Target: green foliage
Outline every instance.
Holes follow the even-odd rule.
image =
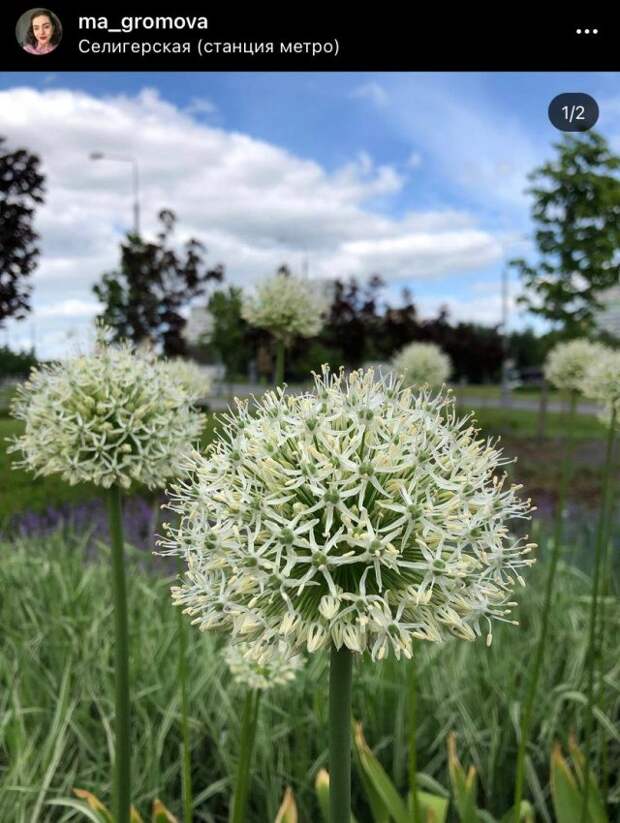
[[[0,137],[0,329],[8,317],[23,319],[30,310],[30,299],[31,287],[29,279],[37,264],[39,250],[36,244],[39,238],[33,229],[33,219],[35,206],[43,202],[44,176],[39,173],[40,161],[39,157],[25,149],[6,151],[3,146],[5,138]]]
[[[180,312],[192,299],[205,293],[206,284],[212,281],[222,281],[223,269],[219,266],[209,270],[204,267],[205,247],[193,237],[185,243],[184,257],[168,244],[176,222],[175,213],[163,209],[158,216],[163,226],[156,243],[145,242],[141,236],[129,233],[121,248],[121,262],[119,270],[103,274],[101,281],[92,288],[104,308],[100,318],[116,332],[115,340],[128,339],[137,344],[147,339],[161,346],[164,354],[172,357],[186,354],[186,344],[182,335],[186,321]]]
[[[594,774],[590,771],[589,779],[588,804],[584,821],[581,816],[584,797],[585,763],[585,758],[572,735],[569,739],[569,748],[571,753],[573,764],[572,768],[564,757],[559,743],[554,746],[551,757],[551,790],[557,823],[608,823],[609,819],[605,810],[605,805]]]
[[[27,377],[32,367],[39,364],[33,349],[27,352],[15,352],[7,346],[0,346],[0,381],[5,378],[10,377]]]
[[[37,541],[0,543],[0,655],[0,821],[59,823],[75,819],[75,813],[46,805],[49,799],[70,795],[74,786],[87,786],[99,798],[110,798],[114,682],[112,616],[109,600],[109,560],[86,561],[79,542],[56,535]],[[499,818],[512,803],[516,726],[523,690],[524,666],[539,630],[548,545],[540,538],[542,561],[529,572],[527,588],[517,592],[519,626],[498,626],[490,649],[482,643],[421,644],[418,653],[418,756],[425,773],[417,776],[419,789],[437,796],[449,779],[445,735],[454,728],[463,760],[477,769],[478,807]],[[181,814],[181,706],[176,667],[178,631],[169,592],[172,578],[161,575],[162,559],[129,550],[128,590],[133,698],[133,795],[136,808],[146,809],[154,796],[162,796],[173,814]],[[324,656],[314,654],[299,679],[284,690],[265,696],[259,717],[247,823],[259,823],[276,818],[285,784],[293,787],[303,823],[321,819],[313,783],[316,770],[326,764],[327,671]],[[543,664],[528,753],[528,791],[544,820],[553,819],[549,794],[549,754],[555,740],[565,741],[571,728],[579,740],[583,735],[585,632],[591,582],[585,574],[560,563],[556,596],[552,605],[548,651]],[[226,819],[235,771],[243,688],[235,687],[219,653],[220,639],[188,627],[189,716],[194,807],[197,820],[213,823]],[[408,668],[391,659],[381,663],[357,662],[352,712],[363,721],[376,758],[402,798],[407,794],[406,688]],[[615,775],[620,768],[620,737],[615,723],[620,707],[618,692],[610,687],[596,710],[597,731],[608,744],[608,774]],[[353,803],[359,823],[373,820],[358,774],[354,774]],[[620,628],[620,604],[611,597],[606,607],[607,637],[616,637]],[[617,655],[610,654],[602,660],[605,683],[617,682]],[[565,546],[565,553],[588,554],[590,542]],[[577,530],[570,530],[571,541],[578,541]]]
[[[215,291],[208,302],[208,309],[213,316],[214,324],[209,340],[208,349],[214,351],[218,354],[225,366],[228,378],[231,379],[238,375],[246,376],[248,363],[254,356],[250,326],[241,315],[241,301],[242,289],[230,285],[227,291],[221,290]]]
[[[61,798],[49,801],[49,805],[79,810],[86,818],[94,823],[114,823],[113,815],[105,805],[91,792],[81,789],[74,789],[74,794],[80,799],[76,801],[71,798]],[[151,823],[178,823],[178,819],[168,810],[160,800],[156,799],[153,803],[151,818]],[[133,805],[130,814],[130,823],[144,823],[144,820]]]
[[[6,453],[6,442],[4,438],[21,434],[23,427],[22,421],[0,417],[0,521],[14,514],[26,511],[39,512],[51,507],[72,503],[78,503],[101,496],[101,490],[93,484],[81,484],[72,486],[62,481],[57,476],[35,477],[29,471],[11,468],[16,455]],[[217,414],[207,414],[207,423],[201,437],[201,444],[204,449],[212,439],[217,420]],[[152,495],[146,488],[137,486],[135,493],[147,498]]]
[[[510,261],[521,276],[526,292],[520,300],[533,312],[550,321],[569,338],[585,335],[594,328],[596,311],[600,306],[599,298],[602,292],[620,282],[620,265],[617,254],[620,243],[620,181],[617,172],[620,167],[620,157],[613,154],[604,138],[594,131],[577,136],[566,136],[563,142],[555,145],[558,153],[555,159],[545,163],[529,175],[533,185],[529,190],[534,199],[532,218],[536,226],[535,237],[539,258],[535,264],[522,259]]]

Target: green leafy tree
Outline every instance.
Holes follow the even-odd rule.
[[[28,280],[37,263],[39,252],[37,245],[38,236],[34,231],[32,225],[35,205],[43,202],[44,177],[39,170],[39,157],[22,148],[8,153],[2,146],[6,138],[0,138],[0,329],[7,318],[23,319],[30,310],[30,299],[31,287]]]
[[[227,375],[230,379],[237,375],[246,374],[248,362],[254,355],[254,343],[252,331],[246,320],[241,316],[242,296],[241,288],[229,286],[228,290],[218,290],[214,292],[209,301],[208,308],[213,318],[213,328],[209,338],[209,348],[214,350],[220,357],[226,369]]]
[[[611,152],[604,138],[594,131],[578,136],[569,136],[555,147],[558,151],[557,157],[534,170],[529,176],[532,186],[528,191],[534,198],[532,217],[536,227],[534,237],[538,252],[536,263],[517,258],[510,262],[519,272],[527,291],[521,300],[532,312],[545,318],[565,337],[581,336],[593,330],[602,292],[620,282],[620,182],[618,174],[620,159]]]
[[[104,274],[101,281],[92,288],[105,309],[100,316],[115,332],[117,339],[127,338],[137,343],[147,339],[160,346],[165,356],[184,356],[187,352],[187,345],[182,333],[187,321],[180,313],[194,298],[205,294],[207,284],[212,281],[219,282],[223,279],[223,266],[207,269],[204,262],[205,246],[193,238],[186,242],[183,255],[168,245],[177,219],[171,210],[162,210],[159,215],[162,228],[155,243],[145,242],[140,235],[128,233],[126,242],[121,245],[121,261],[120,270]]]

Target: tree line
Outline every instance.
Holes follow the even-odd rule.
[[[602,135],[592,132],[576,136],[570,135],[554,146],[557,155],[529,174],[535,254],[508,262],[518,272],[524,289],[520,301],[532,313],[547,321],[548,333],[538,335],[531,329],[511,333],[507,350],[518,368],[537,367],[556,340],[598,335],[597,318],[606,290],[620,283],[620,158],[613,154]],[[103,275],[93,290],[103,307],[100,315],[119,335],[137,342],[149,337],[166,356],[194,356],[205,361],[222,361],[230,378],[245,376],[253,363],[257,374],[266,376],[272,371],[270,341],[266,332],[250,328],[241,316],[241,290],[234,286],[223,287],[224,265],[208,265],[206,247],[193,237],[179,251],[173,241],[176,216],[170,209],[159,213],[161,229],[153,242],[130,232],[121,244],[119,267]],[[290,380],[304,379],[324,362],[353,368],[367,362],[389,360],[401,347],[414,340],[434,342],[451,355],[456,378],[475,383],[498,380],[503,356],[500,327],[452,321],[445,307],[432,319],[420,319],[411,291],[403,289],[398,307],[381,300],[384,282],[378,273],[367,280],[334,278],[332,300],[324,328],[315,339],[294,342],[288,357],[286,378]],[[31,310],[32,275],[39,258],[38,236],[33,228],[34,210],[44,200],[45,184],[40,158],[26,149],[6,150],[0,137],[0,329],[8,318],[24,319]],[[187,307],[202,302],[213,318],[212,335],[199,346],[189,344],[184,335]]]

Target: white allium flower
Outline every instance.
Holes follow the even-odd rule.
[[[182,389],[195,401],[203,399],[208,395],[212,384],[210,374],[202,367],[194,361],[178,357],[163,361],[162,365],[167,371],[171,379],[178,381]]]
[[[178,525],[164,524],[163,554],[182,554],[188,566],[183,584],[173,589],[173,597],[202,629],[224,629],[234,636],[268,645],[284,638],[294,650],[316,651],[331,643],[381,659],[390,651],[410,657],[412,638],[439,641],[452,634],[472,641],[492,619],[507,620],[510,590],[522,567],[534,562],[526,557],[533,545],[511,536],[505,524],[513,518],[529,519],[530,504],[517,499],[518,486],[507,487],[494,473],[507,461],[491,443],[480,440],[468,417],[457,421],[453,400],[443,393],[413,392],[392,376],[378,379],[372,370],[333,375],[325,365],[312,394],[289,396],[281,389],[266,393],[251,414],[247,402],[237,401],[237,415],[227,414],[223,428],[204,456],[195,451],[185,463],[186,474],[172,487],[167,507],[181,515]]]
[[[452,368],[450,358],[436,345],[432,343],[422,343],[414,342],[403,348],[393,359],[393,367],[396,372],[403,375],[405,385],[416,386],[421,386],[425,384],[432,386],[439,386],[449,378]]]
[[[606,352],[607,348],[601,344],[591,342],[585,339],[580,339],[558,344],[548,353],[544,368],[545,378],[560,390],[574,391],[581,392],[582,388],[582,382],[588,371]]]
[[[228,644],[224,652],[225,660],[236,682],[254,689],[267,690],[279,685],[285,685],[294,680],[297,674],[303,666],[304,661],[302,656],[293,654],[287,643],[280,641],[279,643],[266,646],[245,642]]]
[[[9,452],[22,452],[23,458],[14,465],[34,471],[37,476],[59,474],[71,484],[89,481],[107,489],[117,483],[126,489],[135,481],[157,488],[177,470],[179,461],[191,447],[190,441],[198,439],[204,425],[204,416],[191,408],[191,399],[157,361],[152,348],[145,346],[136,351],[127,343],[116,346],[107,342],[108,331],[100,328],[93,353],[33,370],[28,380],[19,388],[11,409],[13,415],[26,423],[23,436],[13,438]]]
[[[277,338],[282,340],[288,345],[295,336],[312,337],[319,333],[323,324],[322,316],[328,309],[328,300],[317,293],[316,288],[312,288],[309,282],[297,277],[277,274],[258,284],[255,295],[249,296],[244,295],[241,312],[244,319],[254,326],[266,329]]]
[[[582,381],[581,386],[584,395],[602,404],[606,408],[603,417],[605,423],[609,424],[613,412],[615,410],[616,422],[620,424],[620,351],[608,350],[590,366]]]

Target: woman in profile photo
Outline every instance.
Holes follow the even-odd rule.
[[[27,52],[31,54],[41,55],[50,53],[55,49],[61,38],[61,26],[59,20],[49,9],[33,9],[29,14],[29,22],[22,47]]]

